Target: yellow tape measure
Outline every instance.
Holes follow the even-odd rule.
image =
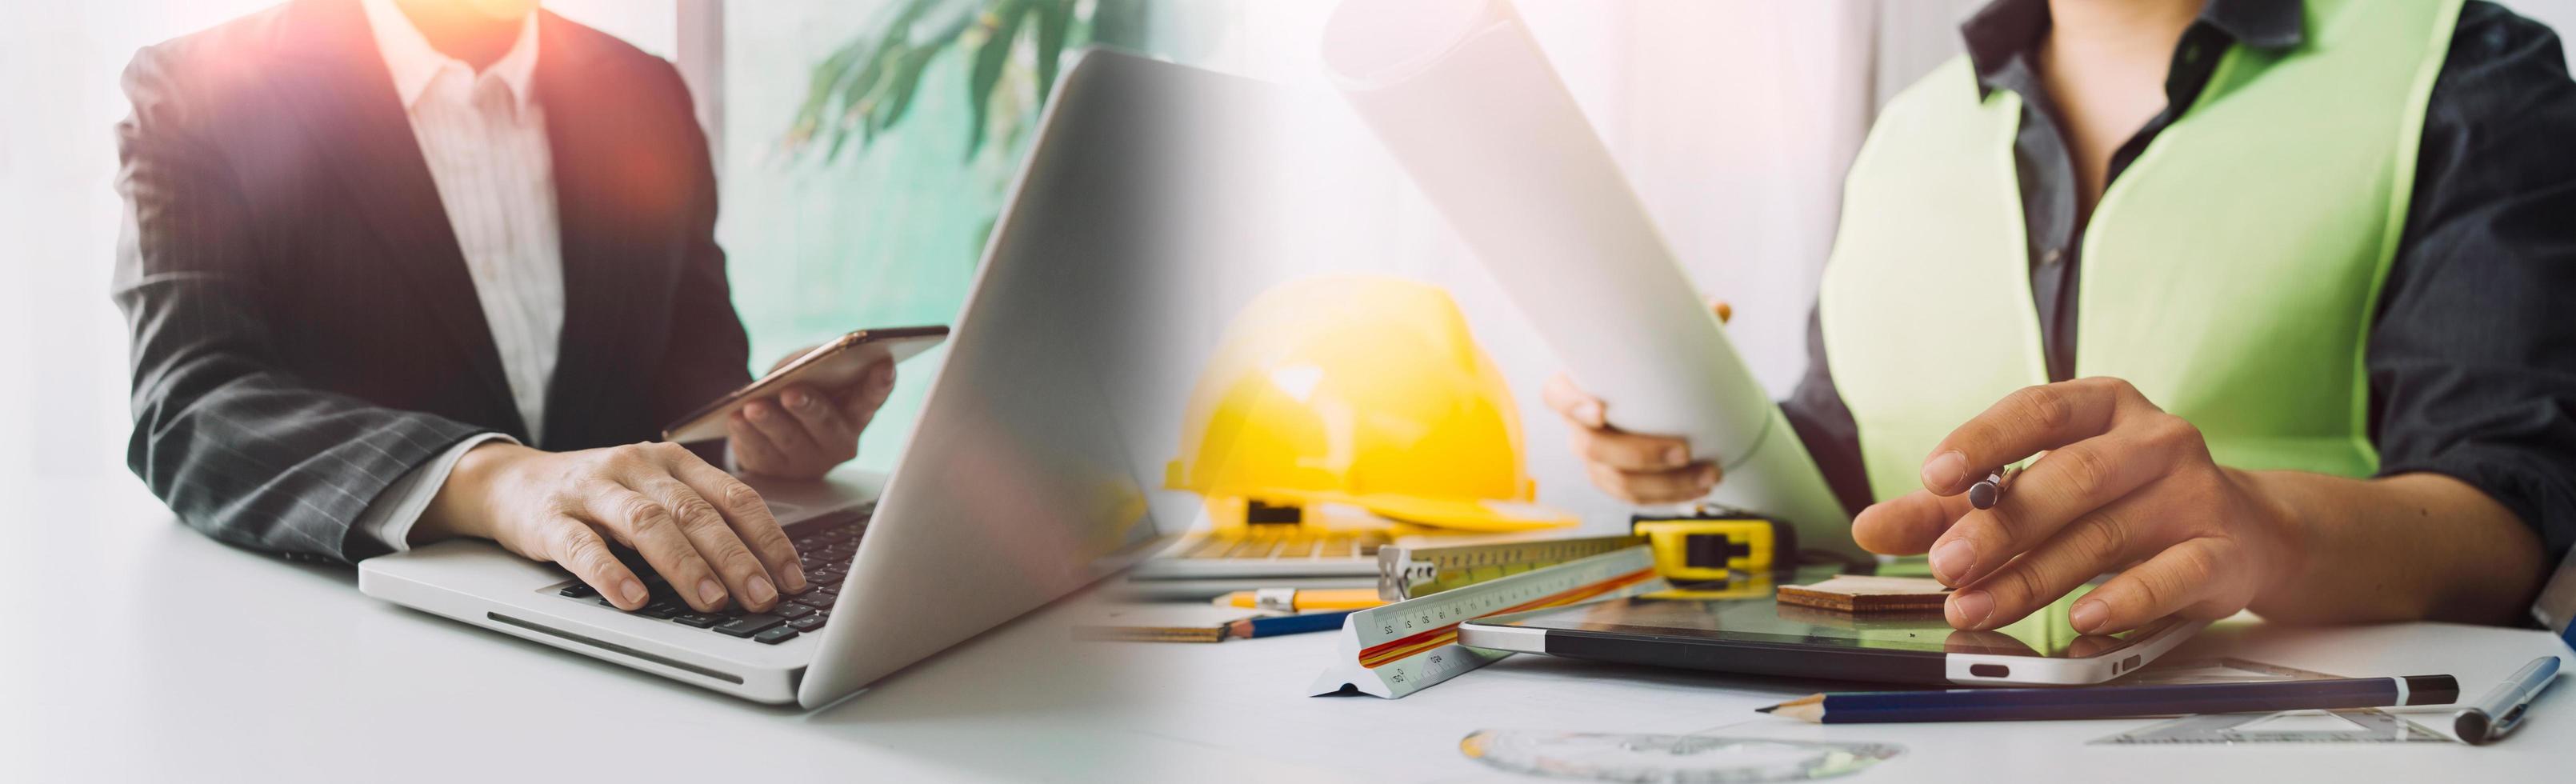
[[[1677,581],[1722,581],[1737,573],[1767,573],[1777,565],[1795,560],[1794,534],[1788,527],[1766,518],[1747,516],[1714,516],[1660,517],[1641,515],[1632,518],[1632,532],[1650,540],[1660,570],[1666,578]]]
[[[1417,598],[1635,546],[1648,544],[1657,573],[1670,581],[1723,583],[1743,575],[1767,575],[1774,567],[1794,562],[1794,531],[1769,519],[1718,511],[1729,516],[1661,517],[1640,515],[1632,518],[1632,534],[1622,535],[1426,546],[1392,544],[1378,548],[1380,598],[1392,602]]]

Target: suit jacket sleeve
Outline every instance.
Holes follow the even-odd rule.
[[[717,219],[717,188],[707,139],[696,122],[690,97],[676,70],[664,64],[660,70],[660,82],[677,114],[673,121],[683,127],[685,174],[690,193],[681,270],[676,277],[670,338],[663,362],[665,382],[656,403],[657,421],[668,422],[750,382],[747,334],[734,309],[727,278],[725,253],[714,238]]]
[[[131,329],[133,423],[128,465],[187,524],[225,542],[297,556],[353,561],[385,551],[383,544],[352,532],[352,523],[394,480],[480,429],[443,417],[378,407],[353,397],[317,390],[280,368],[273,338],[278,329],[261,309],[264,269],[250,208],[218,146],[202,132],[183,82],[153,49],[144,49],[123,76],[133,113],[116,127],[121,165],[117,186],[127,210],[112,293]]]

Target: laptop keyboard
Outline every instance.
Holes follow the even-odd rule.
[[[798,552],[810,587],[804,594],[783,596],[769,611],[756,613],[734,607],[715,613],[698,613],[636,553],[625,547],[611,546],[621,560],[644,582],[650,595],[647,604],[630,614],[656,619],[767,644],[780,643],[826,626],[861,536],[873,510],[873,504],[831,513],[785,527]],[[576,581],[553,589],[559,596],[616,608],[587,584]]]

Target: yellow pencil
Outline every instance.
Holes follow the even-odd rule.
[[[1222,605],[1282,612],[1301,612],[1319,610],[1350,610],[1371,608],[1385,604],[1374,589],[1298,589],[1272,588],[1252,591],[1239,591],[1229,594],[1217,602]]]

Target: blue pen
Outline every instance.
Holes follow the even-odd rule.
[[[2549,656],[2536,659],[2505,680],[2478,702],[2459,713],[2455,720],[2455,732],[2462,741],[2474,745],[2483,744],[2503,737],[2517,727],[2524,717],[2530,702],[2553,682],[2561,663],[2558,657]]]
[[[1815,723],[1850,723],[2082,719],[2189,714],[2452,704],[2458,697],[2458,682],[2450,674],[2377,678],[2073,688],[2002,689],[1817,694],[1757,710]]]

